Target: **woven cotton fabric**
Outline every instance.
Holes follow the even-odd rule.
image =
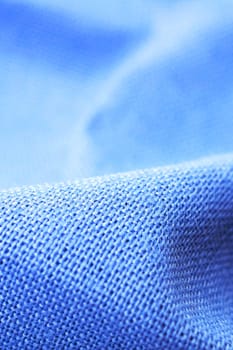
[[[233,0],[217,0],[0,0],[0,350],[233,350],[233,61]]]
[[[233,348],[233,170],[233,157],[229,156],[176,166],[96,178],[66,184],[31,187],[0,191],[0,346],[1,350],[32,349],[193,349],[201,350]]]

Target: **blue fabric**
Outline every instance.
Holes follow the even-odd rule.
[[[233,157],[226,159],[208,161],[163,169],[145,171],[92,179],[64,185],[29,187],[1,192],[1,278],[0,282],[1,300],[1,322],[0,343],[2,349],[196,349],[233,349],[232,319],[233,303],[233,214]]]
[[[169,349],[192,350],[233,349],[233,94],[233,1],[191,1],[113,0],[109,1],[37,0],[2,0],[0,4],[0,258],[0,350],[37,349]]]
[[[52,183],[86,177],[171,164],[233,151],[233,116],[233,66],[232,62],[233,48],[232,42],[233,30],[233,4],[231,0],[215,1],[193,1],[111,0],[111,7],[106,0],[93,1],[55,0],[2,0],[0,6],[0,135],[1,160],[0,188],[36,184],[47,182]]]

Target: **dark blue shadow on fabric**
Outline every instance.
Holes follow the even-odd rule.
[[[71,71],[74,75],[75,71],[86,75],[105,68],[110,66],[129,51],[144,35],[138,32],[119,29],[107,29],[103,27],[93,27],[93,24],[84,23],[81,19],[67,17],[60,12],[54,12],[42,7],[36,7],[32,5],[1,2],[0,7],[0,47],[2,52],[11,53],[15,58],[15,55],[22,55],[27,59],[35,62],[40,65],[48,65],[54,69],[61,71]]]

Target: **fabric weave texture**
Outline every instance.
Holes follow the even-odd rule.
[[[233,158],[229,156],[176,166],[96,178],[66,184],[31,187],[2,191],[0,195],[1,209],[0,213],[1,265],[0,296],[1,308],[0,339],[1,349],[183,349],[233,349],[233,301],[232,297],[233,279]]]

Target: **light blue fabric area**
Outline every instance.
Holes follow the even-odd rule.
[[[232,76],[232,41],[233,29],[231,1],[202,1],[198,2],[112,1],[111,6],[102,1],[97,5],[88,0],[79,4],[73,1],[25,0],[26,1],[1,1],[0,10],[0,130],[1,163],[0,188],[18,185],[60,181],[82,177],[173,163],[218,153],[231,152],[233,148],[232,129],[233,125],[232,110],[233,81]]]

